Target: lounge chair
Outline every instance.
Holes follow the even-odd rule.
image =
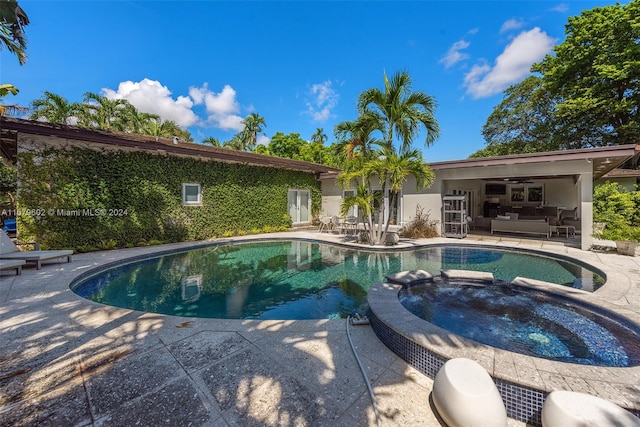
[[[19,259],[21,260],[15,259],[17,260],[10,259],[12,260],[6,260],[0,259],[0,270],[5,270],[12,269],[16,271],[16,275],[20,275],[22,272],[22,267],[26,262],[25,260]]]
[[[46,250],[20,251],[14,243],[4,231],[0,231],[0,259],[7,260],[23,260],[27,262],[36,262],[36,269],[41,269],[41,261],[51,260],[59,258],[67,258],[67,262],[71,262],[73,251],[71,250]]]

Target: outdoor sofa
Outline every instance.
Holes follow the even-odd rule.
[[[71,262],[73,251],[71,250],[46,250],[20,251],[13,241],[8,236],[4,231],[0,231],[0,259],[7,260],[23,260],[27,262],[34,262],[37,269],[40,269],[42,261],[52,260],[60,258],[66,258],[67,262]]]
[[[491,220],[491,235],[495,232],[518,233],[528,234],[543,235],[549,238],[551,233],[551,229],[549,223],[544,219],[528,220],[530,219],[513,219],[509,217],[503,217],[499,216],[495,219]]]

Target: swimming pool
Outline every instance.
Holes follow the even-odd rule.
[[[372,283],[382,281],[387,274],[405,270],[422,269],[438,275],[441,268],[491,271],[497,279],[509,281],[518,276],[592,290],[604,283],[602,274],[580,263],[534,254],[483,247],[459,245],[441,245],[409,251],[362,251],[336,245],[304,240],[284,240],[280,241],[257,241],[245,243],[223,243],[202,248],[124,263],[92,273],[73,282],[70,287],[76,294],[94,301],[113,306],[149,312],[192,317],[239,319],[308,319],[341,318],[367,309],[366,296]]]

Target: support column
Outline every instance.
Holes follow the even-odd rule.
[[[581,249],[586,251],[590,249],[593,243],[593,177],[591,172],[580,175],[576,184],[578,196],[578,202],[580,206],[581,230]]]

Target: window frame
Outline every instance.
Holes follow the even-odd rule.
[[[202,206],[202,187],[200,183],[182,183],[182,206]],[[187,187],[193,187],[193,186],[197,187],[198,192],[197,197],[197,201],[190,201],[186,200],[187,193],[186,192]]]

